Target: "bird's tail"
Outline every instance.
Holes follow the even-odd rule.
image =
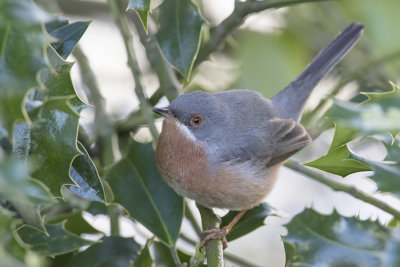
[[[297,121],[298,121],[301,115],[304,105],[314,88],[323,77],[329,72],[330,72],[355,44],[361,35],[364,27],[362,24],[352,23],[344,30],[326,47],[321,51],[318,54],[299,76],[284,89],[272,98],[273,103],[281,109],[284,115]]]

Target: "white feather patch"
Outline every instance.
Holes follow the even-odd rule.
[[[193,134],[188,128],[188,127],[180,122],[177,121],[175,122],[178,128],[187,138],[193,141],[197,141],[197,139]]]

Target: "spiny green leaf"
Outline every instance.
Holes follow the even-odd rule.
[[[168,1],[164,1],[159,7],[159,22],[160,28],[156,35],[158,42],[163,53],[169,62],[187,79],[189,79],[192,67],[199,48],[202,24],[204,22],[197,9],[190,0],[170,0]]]
[[[272,210],[271,206],[266,203],[261,203],[260,205],[253,208],[247,211],[234,227],[233,227],[231,231],[227,236],[227,241],[231,241],[247,234],[264,225],[264,221],[268,216],[275,215]],[[238,213],[237,211],[229,211],[222,219],[221,227],[223,227],[230,223],[233,219]]]
[[[332,109],[331,114],[332,118],[338,123],[358,130],[366,134],[371,134],[387,132],[391,133],[394,136],[400,132],[400,91],[397,85],[393,85],[392,91],[381,93],[365,93],[370,99],[361,104],[357,104],[349,102],[341,102],[337,101]]]
[[[132,262],[137,258],[138,252],[140,249],[140,245],[136,243],[133,238],[126,238],[118,236],[105,236],[101,239],[101,243],[94,244],[84,251],[76,255],[66,266],[72,267],[79,266],[109,266],[122,267],[131,266],[131,262]]]
[[[138,14],[141,19],[142,22],[146,31],[147,31],[147,26],[148,16],[150,9],[151,4],[151,0],[129,0],[128,9],[134,9]]]
[[[63,225],[59,224],[60,225],[52,225],[46,226],[46,228],[48,235],[35,229],[28,226],[24,226],[18,230],[18,233],[23,242],[29,245],[30,249],[42,255],[47,256],[53,256],[67,253],[78,249],[84,246],[88,245],[92,245],[94,242],[82,238],[69,232],[64,229]]]
[[[17,121],[30,121],[24,108],[24,100],[29,90],[38,86],[37,77],[37,73],[48,65],[47,64],[44,53],[44,48],[51,39],[47,34],[43,32],[42,23],[49,19],[49,16],[30,1],[18,0],[4,0],[0,2],[0,134],[5,135],[11,135],[13,124]]]
[[[57,39],[57,42],[53,42],[51,45],[63,59],[67,59],[85,32],[91,22],[77,22],[69,24],[63,25],[63,21],[58,24],[62,26],[54,30],[54,23],[49,27],[45,27],[53,37]]]
[[[60,189],[65,184],[75,184],[68,173],[73,159],[80,154],[76,145],[77,131],[79,116],[71,107],[68,103],[69,98],[54,98],[48,101],[41,107],[39,116],[34,120],[34,126],[31,130],[31,142],[30,156],[33,160],[33,167],[35,170],[32,174],[32,176],[46,184],[49,188],[53,195],[61,197]]]
[[[286,259],[286,266],[319,266],[319,264],[323,264],[327,266],[358,266],[363,267],[388,266],[399,266],[400,262],[400,255],[398,251],[400,248],[400,240],[389,230],[378,223],[373,221],[362,221],[353,217],[344,217],[340,215],[335,211],[330,215],[321,215],[311,209],[307,209],[295,217],[286,226],[288,230],[288,235],[283,237],[285,243]]]
[[[353,128],[336,126],[335,129],[335,133],[331,144],[328,153],[315,160],[303,164],[312,167],[334,174],[344,177],[348,175],[356,172],[367,171],[371,170],[369,167],[356,159],[352,158],[349,158],[350,152],[346,144],[351,141],[354,137],[356,132]]]
[[[104,191],[102,183],[96,168],[86,150],[80,142],[78,142],[78,149],[84,153],[76,157],[73,162],[71,167],[70,174],[72,178],[77,184],[79,186],[72,185],[66,186],[69,190],[86,199],[103,202],[105,201]]]
[[[164,182],[156,168],[155,154],[151,144],[144,144],[138,143],[132,140],[129,150],[128,156],[123,159],[110,169],[109,173],[106,175],[106,179],[109,183],[115,196],[115,202],[120,204],[129,212],[130,216],[141,223],[168,245],[173,245],[177,240],[183,216],[183,199],[179,196]]]

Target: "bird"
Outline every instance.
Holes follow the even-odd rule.
[[[310,62],[297,78],[271,99],[264,98],[259,92],[240,89],[211,93],[200,91],[194,91],[179,96],[171,102],[167,108],[154,107],[152,111],[164,117],[161,131],[156,148],[156,160],[158,169],[162,177],[179,195],[192,199],[202,206],[239,211],[235,218],[226,226],[220,229],[206,229],[200,247],[204,246],[209,239],[222,239],[224,249],[227,247],[226,236],[247,210],[261,203],[272,189],[278,176],[278,171],[288,158],[311,143],[312,139],[307,131],[299,122],[304,106],[312,91],[319,82],[348,52],[355,44],[362,34],[364,25],[354,22],[346,28]]]

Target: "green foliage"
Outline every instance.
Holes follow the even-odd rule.
[[[375,19],[365,15],[376,5],[362,3],[362,8],[354,8],[354,1],[342,1],[291,7],[280,15],[286,26],[279,33],[269,34],[246,29],[236,30],[248,15],[268,8],[317,0],[237,1],[234,12],[224,21],[215,26],[202,17],[207,13],[199,1],[181,0],[165,0],[151,13],[151,0],[108,1],[122,33],[141,104],[126,120],[117,123],[108,115],[94,77],[86,58],[77,46],[91,22],[70,22],[66,18],[51,15],[30,0],[0,0],[0,266],[84,266],[175,266],[181,263],[191,266],[203,266],[205,256],[196,248],[195,256],[183,252],[180,240],[187,238],[180,233],[184,218],[200,233],[194,217],[184,213],[184,201],[162,179],[157,169],[153,145],[134,141],[136,132],[144,125],[153,129],[153,142],[158,138],[151,109],[165,95],[170,99],[179,94],[178,88],[191,84],[185,90],[200,87],[195,83],[202,80],[224,83],[224,75],[219,75],[226,64],[231,72],[238,72],[237,65],[242,65],[242,70],[232,83],[242,88],[258,89],[266,96],[271,96],[291,79],[323,45],[320,40],[330,39],[334,33],[328,29],[338,23],[325,11],[337,6],[335,14],[344,21],[353,16],[370,25],[365,28],[377,35],[390,24],[390,18],[382,14],[395,11],[383,4],[376,10]],[[400,197],[400,107],[400,90],[395,84],[391,90],[377,81],[397,80],[400,66],[392,65],[387,69],[380,66],[387,61],[372,59],[365,53],[371,40],[367,40],[362,47],[350,55],[352,64],[345,63],[334,75],[340,82],[320,104],[304,115],[306,127],[319,128],[312,124],[317,115],[335,123],[335,133],[327,154],[304,165],[344,177],[350,174],[369,171],[369,178],[376,183],[379,191]],[[398,208],[376,202],[373,195],[351,193],[358,189],[344,186],[349,193],[390,213],[395,217],[389,226],[378,222],[344,217],[337,213],[322,215],[308,208],[287,223],[288,235],[283,238],[288,266],[316,266],[320,265],[355,266],[399,266],[399,240],[397,234],[400,218]],[[80,67],[83,82],[90,92],[87,96],[96,113],[96,134],[87,136],[79,121],[81,112],[89,106],[78,96],[71,78],[72,63],[67,60],[73,51]],[[276,215],[268,204],[264,203],[246,212],[227,237],[230,242],[262,227],[267,216]],[[371,135],[387,149],[386,159],[378,162],[357,154],[348,144]],[[329,110],[330,98],[351,82],[357,84],[369,99],[365,101],[358,96],[349,101],[336,101]],[[128,218],[138,232],[145,227],[153,236],[139,234],[133,238],[122,237],[118,227],[120,217]],[[94,227],[87,220],[88,214],[110,218],[111,236]],[[131,33],[138,34],[150,64],[136,64],[136,42],[131,42]],[[157,76],[160,86],[151,97],[146,99],[147,83],[140,83],[149,77]],[[393,48],[398,35],[389,41],[384,36],[377,45],[389,49]],[[223,56],[211,58],[204,68],[196,68],[214,51]],[[230,211],[222,219],[222,226],[227,225],[237,212]],[[138,22],[126,15],[126,7],[139,13]],[[99,240],[93,241],[83,238],[83,234],[98,234]],[[226,253],[226,257],[236,265],[245,264]],[[155,30],[147,32],[147,23],[155,20]],[[314,14],[312,24],[304,14]]]
[[[162,179],[156,168],[155,154],[151,144],[141,144],[132,140],[127,156],[112,167],[106,176],[106,179],[110,185],[115,197],[114,201],[122,205],[129,213],[131,217],[139,221],[164,242],[169,245],[174,245],[178,237],[183,214],[183,199],[174,192]]]
[[[288,230],[288,235],[284,237],[287,266],[314,266],[322,261],[328,266],[394,266],[400,265],[400,257],[398,253],[392,253],[400,248],[400,239],[395,236],[394,232],[382,226],[378,222],[370,221],[362,221],[357,218],[351,217],[343,217],[335,211],[329,215],[322,215],[310,209],[307,209],[292,219],[286,226]]]

